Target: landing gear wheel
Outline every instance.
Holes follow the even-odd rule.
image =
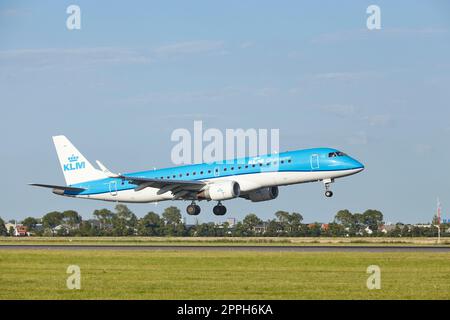
[[[213,213],[218,216],[222,216],[226,214],[227,210],[226,207],[219,203],[220,204],[216,205],[213,209]]]
[[[192,204],[190,205],[186,208],[186,212],[190,215],[197,215],[201,212],[201,208],[197,205],[196,204]]]
[[[324,179],[323,181],[325,188],[325,195],[327,198],[331,198],[333,195],[333,193],[330,189],[330,184],[334,182],[334,180],[332,179]]]

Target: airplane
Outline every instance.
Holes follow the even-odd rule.
[[[29,185],[53,189],[54,194],[69,197],[128,203],[148,203],[169,200],[179,200],[192,201],[185,211],[190,215],[198,215],[201,210],[196,201],[217,201],[217,205],[213,207],[213,213],[218,216],[225,215],[227,210],[221,201],[242,198],[255,202],[274,200],[278,197],[279,187],[310,182],[322,182],[325,187],[325,196],[329,198],[333,196],[330,186],[336,179],[356,174],[366,169],[363,164],[341,151],[330,148],[314,148],[253,157],[241,158],[219,162],[188,165],[162,169],[122,174],[112,172],[97,160],[98,170],[91,164],[64,135],[52,137],[67,186],[32,183]]]

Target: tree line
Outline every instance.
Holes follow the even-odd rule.
[[[176,236],[221,237],[228,236],[241,237],[256,236],[279,237],[283,236],[294,237],[349,237],[362,236],[419,237],[423,236],[432,237],[437,235],[437,228],[431,227],[422,227],[398,223],[388,230],[384,228],[383,214],[377,210],[367,210],[363,213],[352,213],[348,210],[341,210],[337,212],[332,222],[327,224],[317,223],[304,223],[302,214],[295,212],[277,211],[272,219],[263,222],[257,215],[252,213],[245,216],[243,220],[231,225],[227,222],[219,224],[213,223],[197,223],[193,225],[187,225],[183,222],[180,210],[176,207],[172,206],[165,209],[161,216],[153,211],[148,212],[144,217],[138,218],[126,205],[118,204],[113,211],[106,209],[101,209],[93,211],[93,219],[83,220],[80,214],[73,210],[49,212],[40,219],[28,217],[20,222],[32,235],[41,236]],[[7,231],[4,221],[0,218],[0,235],[4,236],[13,235],[14,231],[12,227]]]

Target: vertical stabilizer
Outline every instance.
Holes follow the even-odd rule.
[[[106,175],[102,171],[95,169],[92,165],[65,136],[62,135],[58,136],[53,136],[53,140],[65,179],[68,186],[84,182],[106,178]]]

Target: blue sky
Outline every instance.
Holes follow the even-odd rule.
[[[114,204],[57,197],[47,191],[26,186],[30,182],[62,184],[63,178],[51,140],[51,135],[66,134],[90,161],[99,159],[115,171],[124,172],[171,166],[171,132],[177,128],[193,129],[193,120],[202,120],[205,128],[279,128],[281,150],[326,146],[340,148],[365,163],[367,168],[362,174],[338,181],[333,187],[334,199],[324,199],[322,185],[318,183],[282,188],[278,200],[255,204],[242,200],[228,202],[229,216],[241,219],[245,214],[253,212],[264,218],[271,218],[277,209],[301,212],[307,221],[329,221],[340,208],[360,212],[370,208],[381,209],[387,221],[415,222],[431,220],[439,196],[446,212],[450,212],[449,172],[450,102],[450,5],[447,1],[230,1],[136,1],[132,2],[84,1],[1,1],[0,8],[0,86],[2,172],[5,183],[0,185],[2,204],[0,216],[6,219],[40,216],[51,210],[76,209],[87,219],[96,208],[112,208]],[[366,7],[375,3],[381,7],[382,30],[370,31],[366,28]],[[66,7],[75,3],[81,7],[81,30],[69,31],[66,27]],[[175,204],[184,210],[185,202],[129,205],[139,217],[151,210],[161,212],[167,206]],[[211,204],[204,204],[200,221],[214,221]]]

